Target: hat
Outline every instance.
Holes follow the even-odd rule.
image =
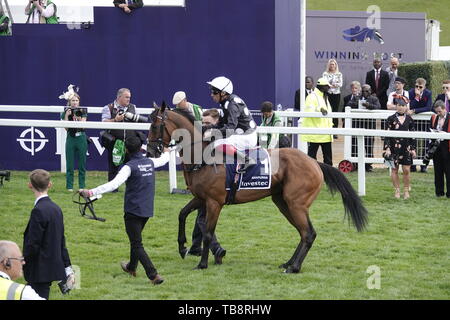
[[[172,100],[173,105],[178,105],[182,100],[186,99],[186,95],[185,92],[181,91],[179,91],[175,93]]]
[[[400,77],[396,77],[395,80],[395,82],[401,82],[402,84],[406,84],[406,80],[404,78]]]
[[[317,85],[328,85],[328,86],[330,85],[328,80],[326,78],[322,77],[323,78],[319,78],[316,84]]]

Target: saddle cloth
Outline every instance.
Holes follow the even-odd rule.
[[[237,174],[235,169],[239,168],[239,163],[226,164],[226,191],[230,190],[235,181],[238,181],[238,186],[237,190],[252,189],[271,189],[271,166],[270,157],[266,149],[260,148],[250,149],[245,151],[249,153],[249,158],[257,162],[249,166],[243,174]]]

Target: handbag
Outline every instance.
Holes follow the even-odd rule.
[[[118,166],[122,164],[124,160],[125,156],[125,144],[123,140],[121,140],[117,139],[115,142],[114,147],[112,151],[112,161],[115,166]]]

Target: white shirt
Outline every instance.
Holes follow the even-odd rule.
[[[37,198],[36,199],[34,203],[34,206],[36,206],[37,202],[41,199],[49,196],[47,195],[49,194],[44,194],[46,195],[42,195]]]
[[[32,287],[28,285],[26,285],[22,293],[21,301],[22,300],[46,300],[38,295]],[[11,280],[11,279],[8,274],[4,273],[5,272],[0,271],[0,277],[5,278],[3,279]]]
[[[131,169],[128,165],[124,165],[120,170],[114,179],[109,182],[95,188],[91,190],[94,196],[109,192],[110,192],[116,189],[121,185],[130,177],[131,173]],[[153,161],[155,169],[156,168],[163,166],[169,161],[170,157],[169,152],[164,152],[160,158],[149,158]]]

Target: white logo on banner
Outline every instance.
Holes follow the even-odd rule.
[[[46,139],[45,140],[45,136],[42,131],[33,127],[30,128],[25,130],[20,134],[20,138],[16,140],[19,141],[20,145],[25,151],[30,152],[34,157],[34,154],[42,150],[47,142],[50,140]],[[29,134],[27,133],[31,133],[31,137],[29,139],[25,137]],[[40,137],[41,138],[35,138],[35,133]],[[25,143],[30,142],[30,147]],[[39,145],[35,149],[35,143]]]

